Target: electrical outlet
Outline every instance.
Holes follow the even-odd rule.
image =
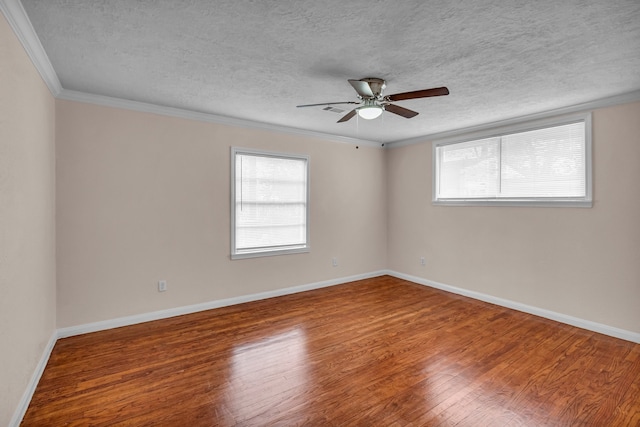
[[[423,267],[424,266],[426,265],[426,261],[425,257],[421,257],[420,259],[420,263]]]
[[[333,267],[337,267],[338,265],[338,259],[335,257],[333,257],[332,260],[332,265]]]
[[[165,292],[167,289],[167,281],[165,280],[161,280],[159,281],[158,282],[158,292]]]

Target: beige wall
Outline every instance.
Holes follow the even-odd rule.
[[[448,207],[432,205],[432,144],[428,142],[389,150],[387,159],[389,220],[388,268],[425,279],[506,299],[635,332],[640,332],[640,109],[640,102],[597,110],[593,114],[594,204],[592,209],[571,208]],[[420,256],[426,257],[426,267],[419,264]]]
[[[0,426],[8,425],[45,349],[55,330],[56,301],[55,280],[55,213],[54,100],[24,51],[4,17],[0,13]]]
[[[331,142],[313,138],[239,128],[59,100],[56,107],[58,302],[58,327],[66,327],[271,290],[377,271],[386,267],[386,175],[383,149]],[[230,261],[230,146],[247,147],[311,155],[311,249],[311,253]],[[168,280],[168,292],[157,293],[158,279]],[[333,268],[330,259],[336,256],[340,265]]]
[[[316,139],[179,119],[67,101],[57,101],[58,213],[58,327],[65,327],[370,272],[383,268],[632,331],[639,331],[640,271],[640,202],[616,189],[622,183],[639,182],[638,103],[594,111],[594,207],[590,209],[570,208],[439,207],[431,205],[431,143],[426,143],[387,150],[328,142]],[[229,261],[229,149],[232,145],[311,154],[312,211],[311,254]],[[169,292],[157,293],[155,283],[160,279],[168,280]],[[331,268],[330,257],[337,256],[341,266]],[[427,258],[427,266],[418,265],[421,255]]]

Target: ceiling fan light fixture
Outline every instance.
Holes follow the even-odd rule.
[[[366,105],[357,109],[359,116],[364,119],[369,120],[375,119],[381,115],[383,111],[382,107],[378,105]]]

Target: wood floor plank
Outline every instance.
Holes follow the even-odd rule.
[[[179,426],[283,425],[372,426],[501,426],[640,425],[640,345],[385,276],[337,286],[58,340],[22,423],[26,426],[90,425]]]

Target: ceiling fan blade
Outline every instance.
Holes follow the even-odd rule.
[[[367,98],[375,96],[368,82],[365,81],[349,79],[348,81],[360,96]]]
[[[448,95],[450,91],[445,87],[438,87],[440,88],[435,88],[415,91],[400,93],[386,96],[385,98],[391,101],[396,101],[428,97]]]
[[[350,101],[347,101],[343,102],[330,102],[326,103],[308,104],[295,106],[298,108],[306,107],[323,106],[333,105],[342,104],[358,104],[361,102]]]
[[[356,115],[357,111],[357,109],[353,109],[339,120],[338,119],[337,123],[345,122],[349,120]]]
[[[385,110],[390,112],[401,116],[406,118],[410,118],[414,117],[419,114],[418,112],[402,107],[392,104],[386,104],[385,106]]]

